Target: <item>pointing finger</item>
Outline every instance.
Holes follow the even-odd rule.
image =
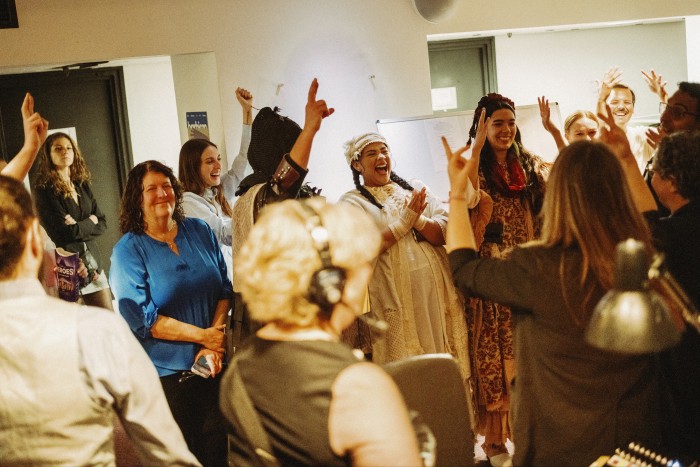
[[[314,103],[316,100],[316,96],[318,88],[318,79],[314,78],[310,86],[308,94],[308,103]]]
[[[27,92],[24,99],[21,110],[23,119],[29,118],[34,112],[34,101],[32,95],[28,92]]]

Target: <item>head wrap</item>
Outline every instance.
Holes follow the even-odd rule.
[[[252,123],[251,140],[248,149],[248,161],[254,172],[242,180],[236,193],[239,196],[256,184],[267,182],[273,175],[284,155],[290,152],[295,142],[302,130],[300,126],[290,118],[280,115],[277,108],[273,109],[266,107],[260,110]]]
[[[351,166],[353,161],[359,160],[362,150],[371,143],[380,142],[385,144],[389,149],[389,146],[385,138],[380,133],[369,132],[356,137],[344,143],[345,156],[348,164]]]

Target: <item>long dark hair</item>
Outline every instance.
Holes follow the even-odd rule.
[[[66,198],[71,197],[71,191],[69,186],[63,181],[51,159],[51,148],[54,141],[60,138],[66,138],[70,143],[73,149],[74,155],[74,160],[70,167],[70,180],[77,183],[83,183],[90,182],[91,176],[83,157],[76,143],[68,134],[61,132],[57,132],[48,136],[41,148],[39,159],[38,171],[34,181],[34,185],[41,188],[52,188],[56,195]]]
[[[129,232],[136,233],[144,233],[147,227],[146,223],[143,216],[143,179],[148,172],[156,172],[165,175],[169,180],[173,187],[175,198],[175,206],[172,218],[178,223],[181,223],[185,217],[182,205],[183,190],[182,186],[174,174],[171,168],[160,162],[153,160],[149,160],[136,165],[130,172],[128,176],[126,185],[121,199],[119,225],[122,235]]]
[[[521,198],[529,200],[534,213],[538,214],[542,206],[544,194],[544,182],[538,177],[535,167],[534,156],[522,144],[520,130],[516,127],[515,141],[508,151],[506,161],[516,160],[525,174],[525,187],[520,193]],[[503,180],[497,179],[496,168],[497,163],[494,152],[488,140],[486,140],[482,149],[480,157],[479,171],[486,181],[486,186],[489,191],[499,193],[505,196],[513,196],[504,187]],[[474,113],[473,123],[469,131],[469,137],[468,144],[475,137],[482,109],[485,109],[485,118],[489,117],[496,111],[502,109],[508,109],[516,115],[514,102],[506,97],[495,93],[490,93],[480,99]]]
[[[218,149],[216,145],[210,141],[205,139],[190,139],[182,145],[179,155],[179,177],[184,190],[201,196],[207,187],[204,184],[200,176],[201,160],[201,156],[208,147],[213,147]],[[215,195],[214,197],[221,207],[224,214],[232,218],[233,212],[222,190],[218,187],[213,187]]]

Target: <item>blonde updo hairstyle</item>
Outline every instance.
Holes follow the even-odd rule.
[[[266,206],[251,231],[234,263],[234,273],[241,281],[240,291],[253,319],[264,323],[275,322],[279,324],[304,327],[313,325],[317,321],[320,308],[307,300],[307,294],[312,276],[323,265],[307,227],[308,215],[297,200],[288,200]],[[323,225],[329,232],[329,250],[333,265],[349,272],[373,260],[379,253],[381,236],[373,221],[361,210],[349,204],[326,204],[322,198],[306,200],[319,214]]]

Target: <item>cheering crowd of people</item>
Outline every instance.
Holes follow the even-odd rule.
[[[616,67],[604,74],[595,110],[578,110],[564,120],[563,134],[552,121],[546,96],[538,98],[542,125],[553,137],[560,152],[552,164],[530,151],[518,127],[518,106],[504,95],[489,93],[477,101],[466,146],[452,149],[443,137],[450,188],[447,204],[419,180],[406,180],[394,172],[392,142],[377,132],[355,135],[342,147],[355,186],[332,205],[319,196],[319,189],[305,183],[314,138],[335,109],[318,96],[318,80],[309,85],[303,127],[265,107],[253,118],[253,93],[240,87],[234,92],[243,112],[243,137],[238,155],[227,171],[214,141],[189,139],[180,150],[178,172],[153,159],[132,167],[122,195],[119,219],[105,219],[93,193],[86,158],[68,133],[48,134],[49,122],[35,111],[33,97],[27,93],[22,107],[25,141],[21,151],[1,169],[0,187],[0,465],[50,464],[114,464],[113,430],[125,429],[131,450],[146,465],[423,465],[410,413],[396,385],[380,365],[420,354],[449,353],[458,364],[477,433],[491,465],[587,465],[633,440],[681,459],[700,459],[700,335],[679,320],[680,344],[660,353],[635,355],[594,348],[585,339],[585,330],[598,300],[615,285],[615,245],[631,237],[641,242],[649,253],[664,253],[667,266],[695,305],[700,303],[700,83],[682,82],[670,96],[661,75],[642,72],[660,102],[660,126],[653,128],[630,125],[636,98]],[[51,243],[79,256],[80,306],[46,295],[45,245]],[[95,242],[109,222],[118,223],[122,236],[112,250],[109,272]],[[37,159],[38,169],[31,181],[32,198],[21,182]],[[371,323],[386,323],[380,336]]]

